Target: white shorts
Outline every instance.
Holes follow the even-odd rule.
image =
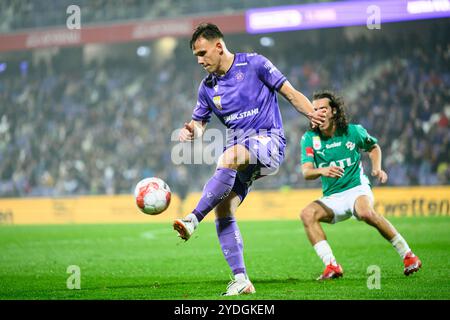
[[[335,223],[346,220],[353,216],[353,217],[357,218],[355,215],[354,206],[356,199],[360,196],[365,195],[369,197],[373,206],[374,202],[374,197],[371,189],[369,185],[365,184],[344,191],[342,192],[333,194],[329,196],[323,197],[318,200],[333,211],[334,217],[331,223]]]

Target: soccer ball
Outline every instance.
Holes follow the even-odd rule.
[[[146,178],[138,182],[135,188],[134,194],[137,205],[141,212],[151,215],[156,215],[161,213],[167,209],[170,203],[171,197],[171,191],[169,187],[162,179],[155,177]]]

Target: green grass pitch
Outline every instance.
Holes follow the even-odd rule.
[[[0,299],[156,299],[171,300],[224,299],[220,295],[225,289],[231,273],[220,250],[213,223],[204,222],[188,242],[179,241],[170,223],[91,225],[28,226],[0,226]],[[239,222],[245,245],[245,257],[248,273],[256,288],[256,294],[248,296],[228,297],[227,300],[250,300],[369,299],[450,299],[450,217],[410,217],[390,219],[423,262],[422,270],[408,277],[403,275],[402,261],[391,245],[380,236],[376,230],[361,222],[350,220],[334,225],[323,225],[336,257],[344,269],[344,278],[318,283],[315,279],[324,267],[307,240],[301,221],[251,221]],[[71,264],[80,267],[80,290],[67,289],[67,281],[71,274],[66,271]],[[370,265],[378,266],[380,271],[380,288],[369,289],[367,285],[369,277],[374,275],[366,271]]]

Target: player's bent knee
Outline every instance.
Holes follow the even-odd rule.
[[[216,206],[214,210],[217,217],[224,217],[231,212],[231,203],[225,199],[224,199]]]
[[[315,209],[310,207],[307,207],[303,209],[300,214],[300,218],[305,225],[308,225],[312,223],[316,220],[316,211]]]
[[[222,200],[215,208],[214,211],[217,218],[222,218],[232,216],[234,216],[237,209],[240,203],[240,200],[238,196],[232,191],[229,195]]]
[[[250,154],[248,150],[243,146],[238,144],[234,146],[227,149],[219,158],[217,168],[227,168],[231,169],[238,170],[245,168],[248,164],[250,160]]]
[[[219,162],[217,166],[217,168],[225,168],[229,169],[238,170],[239,167],[240,166],[234,163],[231,163]]]
[[[364,221],[369,223],[374,222],[378,219],[378,215],[377,214],[374,210],[368,209],[367,210],[363,210],[358,213],[359,218]]]

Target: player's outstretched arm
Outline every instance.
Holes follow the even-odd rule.
[[[189,123],[185,123],[183,128],[181,128],[179,135],[179,141],[184,142],[189,141],[193,141],[193,140],[202,136],[206,128],[207,123],[193,120],[192,119]]]
[[[298,111],[306,116],[312,123],[313,127],[318,126],[324,122],[325,118],[325,110],[315,110],[312,104],[307,97],[293,87],[289,82],[290,81],[285,81],[281,87],[279,91],[282,96]]]
[[[342,177],[344,173],[344,169],[338,166],[327,167],[321,168],[314,168],[314,167],[313,163],[309,162],[302,164],[302,173],[305,179],[308,180],[314,180],[322,176],[334,178],[338,178]]]
[[[379,182],[384,183],[387,181],[388,177],[387,173],[381,168],[382,158],[382,153],[381,149],[378,145],[374,145],[374,146],[369,152],[369,157],[371,161],[372,169],[371,175],[379,180]]]

